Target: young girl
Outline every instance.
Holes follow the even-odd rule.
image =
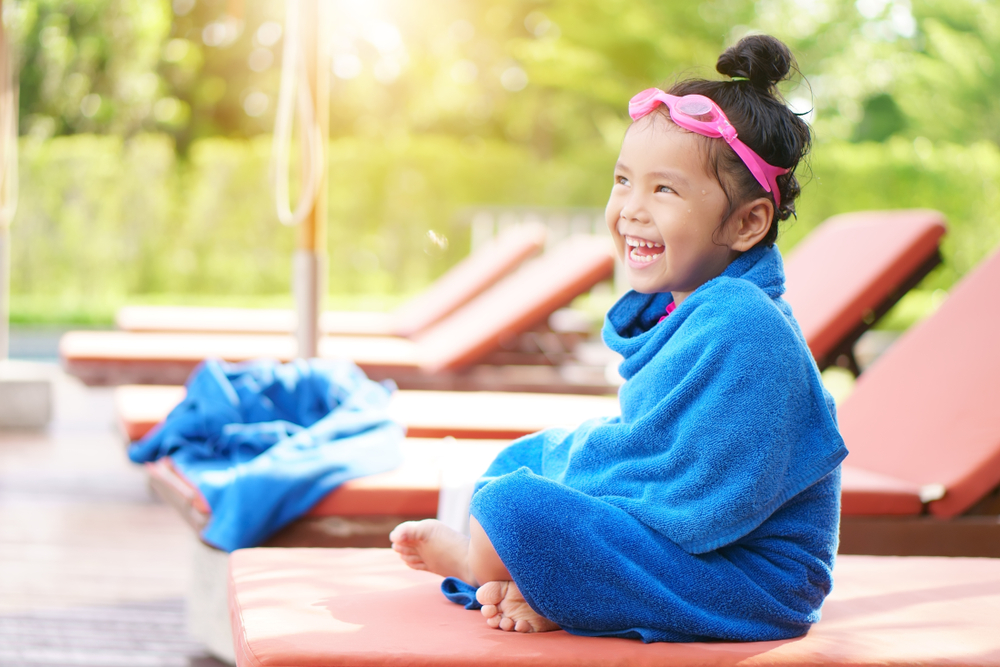
[[[721,55],[716,68],[731,81],[685,80],[665,92],[650,88],[629,102],[633,122],[624,139],[607,208],[607,223],[632,289],[609,311],[603,333],[607,344],[622,355],[621,417],[590,420],[571,432],[554,428],[517,440],[499,455],[478,485],[471,506],[471,541],[434,520],[401,524],[392,534],[393,547],[409,566],[470,582],[490,627],[525,632],[564,629],[575,634],[640,638],[644,641],[771,640],[800,636],[815,622],[830,587],[839,518],[839,464],[847,453],[836,426],[834,407],[786,301],[781,257],[774,245],[778,221],[790,217],[799,188],[793,172],[809,145],[809,128],[781,102],[774,88],[794,64],[786,46],[769,36],[747,37]]]

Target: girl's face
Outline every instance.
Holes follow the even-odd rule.
[[[720,229],[720,224],[727,212],[729,203],[721,185],[707,170],[705,151],[699,136],[678,127],[657,112],[641,119],[631,126],[626,134],[614,174],[614,183],[606,210],[606,220],[631,287],[640,293],[671,292],[678,305],[699,286],[719,275],[738,254],[727,243],[727,226]]]

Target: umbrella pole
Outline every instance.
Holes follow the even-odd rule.
[[[327,194],[326,179],[329,125],[330,58],[327,42],[321,35],[324,23],[319,0],[301,0],[300,5],[302,52],[312,95],[313,115],[318,130],[315,146],[310,147],[319,155],[318,185],[312,209],[298,226],[296,251],[294,257],[293,277],[296,306],[298,356],[304,358],[317,357],[320,336],[319,319],[326,286],[327,264],[326,239]],[[312,152],[304,146],[301,152],[304,162]],[[302,141],[308,141],[309,133],[302,131]],[[310,166],[304,163],[302,173],[309,173]]]

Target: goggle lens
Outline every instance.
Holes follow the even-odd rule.
[[[694,117],[705,117],[709,118],[714,117],[713,108],[707,101],[697,98],[683,97],[675,104],[675,108],[683,114]]]

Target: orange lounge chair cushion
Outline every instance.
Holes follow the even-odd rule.
[[[872,472],[842,464],[842,480],[841,513],[845,516],[898,515],[911,516],[920,514],[924,508],[920,495],[920,488],[913,483],[896,479],[887,475]]]
[[[413,338],[420,346],[421,367],[430,373],[461,368],[470,365],[498,347],[499,342],[513,337],[546,320],[549,315],[601,282],[614,276],[614,262],[610,238],[581,235],[568,238],[542,256],[527,262],[517,271],[436,325],[425,330]]]
[[[690,644],[647,644],[625,639],[576,637],[561,631],[534,636],[488,629],[481,615],[446,601],[440,593],[440,576],[407,569],[393,551],[381,549],[254,549],[234,552],[230,559],[230,611],[238,667],[314,667],[336,665],[449,665],[541,667],[627,665],[746,667],[819,665],[853,667],[1000,666],[1000,634],[996,628],[1000,609],[1000,559],[840,556],[836,563],[833,592],[824,606],[822,620],[803,638],[777,642]]]
[[[1000,252],[996,252],[955,286],[947,300],[931,317],[910,329],[860,377],[853,392],[838,411],[840,429],[850,453],[845,464],[914,484],[917,488],[937,485],[946,491],[942,499],[928,503],[929,512],[942,517],[952,517],[964,512],[1000,483],[1000,313],[997,301],[1000,291]]]
[[[437,513],[442,474],[449,461],[459,459],[478,461],[483,472],[498,452],[508,443],[502,440],[471,440],[406,438],[401,444],[403,463],[395,470],[347,481],[322,499],[308,512],[307,516],[337,516],[352,517],[389,515],[434,517]],[[147,472],[173,490],[173,495],[198,513],[209,514],[210,508],[196,487],[174,468],[168,456],[146,465]]]
[[[195,333],[164,333],[109,331],[70,331],[61,337],[59,346],[61,357],[70,363],[78,361],[121,362],[166,361],[196,363],[206,358],[217,358],[233,362],[262,358],[267,358],[287,362],[296,357],[296,341],[291,335]],[[414,369],[419,366],[418,351],[412,341],[403,338],[330,336],[319,339],[319,353],[322,358],[349,358],[362,367],[369,366]]]
[[[553,426],[574,427],[591,417],[608,416],[620,413],[617,398],[605,396],[570,395],[503,392],[475,392],[403,390],[394,392],[390,405],[390,416],[406,427],[410,437],[430,438],[450,436],[460,438],[512,439]],[[115,388],[114,393],[116,413],[123,430],[131,441],[138,440],[163,419],[186,396],[183,386],[143,385],[124,385]]]
[[[319,357],[351,359],[367,372],[373,369],[405,371],[421,370],[430,373],[464,368],[478,361],[487,353],[498,348],[501,342],[542,322],[553,312],[613,274],[614,264],[609,240],[591,236],[569,237],[551,251],[525,265],[440,322],[412,339],[390,337],[326,336],[319,340]],[[74,364],[105,363],[179,362],[193,364],[209,357],[232,361],[266,358],[288,361],[296,356],[296,341],[291,335],[161,333],[110,331],[70,331],[60,338],[60,355],[72,373]]]
[[[940,212],[929,210],[906,210],[902,211],[870,211],[839,215],[828,219],[793,249],[785,263],[787,291],[785,295],[816,359],[820,360],[833,351],[865,318],[894,292],[934,254],[945,231],[944,218]]]
[[[440,278],[427,290],[410,300],[393,313],[394,333],[399,336],[412,337],[437,323],[478,296],[512,271],[525,260],[542,249],[546,236],[546,228],[540,224],[525,224],[506,229],[494,239],[466,257]]]
[[[407,438],[402,444],[404,463],[395,470],[346,482],[314,506],[307,516],[375,516],[379,515],[436,516],[442,472],[449,462],[476,460],[484,471],[492,458],[507,442],[496,440],[467,440]],[[880,474],[844,466],[842,477],[842,510],[844,515],[917,515],[923,510],[918,486]],[[206,515],[210,509],[195,487],[176,471],[167,457],[147,466],[148,472],[177,491],[176,495],[198,512]]]

